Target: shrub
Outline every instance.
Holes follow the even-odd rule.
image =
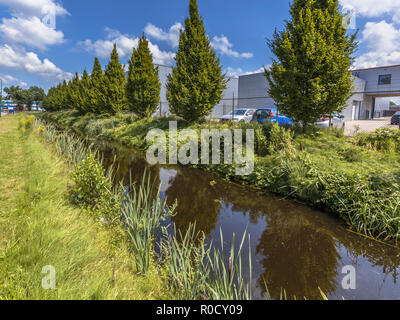
[[[108,223],[113,224],[119,219],[120,205],[119,196],[114,192],[111,179],[107,177],[106,172],[101,163],[96,158],[91,152],[77,167],[73,174],[73,178],[75,185],[72,190],[73,199],[76,203],[85,208],[88,212],[97,217],[105,219]]]
[[[346,161],[351,162],[360,162],[362,159],[362,152],[355,147],[351,147],[349,148],[345,148],[342,150],[341,150],[338,152]]]
[[[375,149],[387,152],[391,152],[400,151],[400,130],[388,128],[379,129],[374,132],[370,134],[363,135],[359,135],[356,139],[356,143],[361,146],[366,146]]]
[[[289,129],[282,127],[275,123],[267,126],[265,126],[267,139],[269,143],[269,153],[272,154],[280,150],[286,150],[292,152],[294,149],[293,141],[294,133]]]

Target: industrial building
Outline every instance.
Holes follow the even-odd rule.
[[[353,77],[353,94],[348,101],[347,106],[342,113],[345,117],[345,121],[358,120],[364,120],[378,118],[386,116],[391,116],[395,111],[389,107],[389,103],[380,101],[379,98],[400,97],[400,65],[392,66],[353,70],[350,71]],[[268,94],[269,85],[263,72],[253,74],[230,78],[227,84],[227,88],[224,92],[222,101],[214,109],[211,117],[215,118],[230,113],[233,109],[244,108],[253,108],[270,107],[274,106],[275,102]],[[169,106],[166,97],[166,89],[167,77],[172,71],[172,67],[166,66],[159,66],[159,70],[160,80],[162,84],[160,108],[158,112],[161,115],[170,115]]]
[[[395,111],[389,107],[389,101],[384,102],[378,100],[381,98],[400,97],[400,65],[395,66],[379,67],[374,68],[351,70],[353,78],[353,94],[348,101],[347,106],[342,112],[346,121],[357,120],[364,120],[378,118],[392,115]],[[269,85],[263,72],[239,77],[239,108],[249,108],[273,106],[275,101],[268,96],[268,91]]]

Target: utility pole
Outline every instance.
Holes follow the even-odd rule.
[[[235,113],[234,115],[235,111],[235,94],[233,91],[233,98],[232,113],[232,121],[234,121],[234,119]]]

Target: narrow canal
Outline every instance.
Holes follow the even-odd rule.
[[[104,156],[105,164],[109,165],[115,157],[118,169],[116,173],[116,180],[129,182],[131,176],[139,182],[146,169],[157,183],[162,185],[162,191],[168,198],[169,205],[178,200],[177,215],[171,219],[182,232],[192,223],[196,222],[197,226],[216,247],[220,248],[220,229],[224,234],[226,254],[230,248],[233,232],[240,238],[246,230],[251,237],[250,243],[253,274],[252,286],[255,299],[265,299],[266,293],[264,282],[268,284],[269,292],[272,298],[279,299],[283,288],[289,297],[321,299],[319,288],[331,299],[400,299],[400,250],[350,233],[339,219],[328,214],[288,200],[223,181],[216,176],[197,169],[178,166],[149,166],[143,157],[133,150],[109,144],[102,144],[97,146]],[[342,286],[342,281],[346,274],[342,274],[343,267],[348,265],[354,266],[356,270],[356,290],[345,290]],[[244,274],[248,274],[249,241],[243,250]]]

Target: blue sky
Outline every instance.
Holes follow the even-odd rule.
[[[126,63],[139,36],[144,32],[150,40],[152,53],[157,63],[171,65],[177,48],[178,31],[182,26],[188,13],[188,0],[156,0],[138,1],[116,0],[110,1],[96,0],[65,0],[61,2],[53,0],[0,0],[0,77],[6,86],[13,85],[29,86],[36,85],[48,88],[75,72],[82,73],[85,67],[91,70],[94,56],[99,56],[103,65],[107,62],[107,58],[115,41],[118,45],[122,63]],[[212,44],[220,58],[224,69],[231,76],[255,72],[271,63],[271,55],[266,45],[266,38],[270,38],[275,29],[283,29],[284,20],[289,18],[289,0],[255,0],[251,1],[239,0],[224,1],[220,0],[198,0],[199,8]],[[354,67],[372,67],[382,65],[400,64],[400,0],[341,0],[342,5],[354,7],[359,35],[360,47]],[[55,16],[55,25],[51,24],[50,14]]]

